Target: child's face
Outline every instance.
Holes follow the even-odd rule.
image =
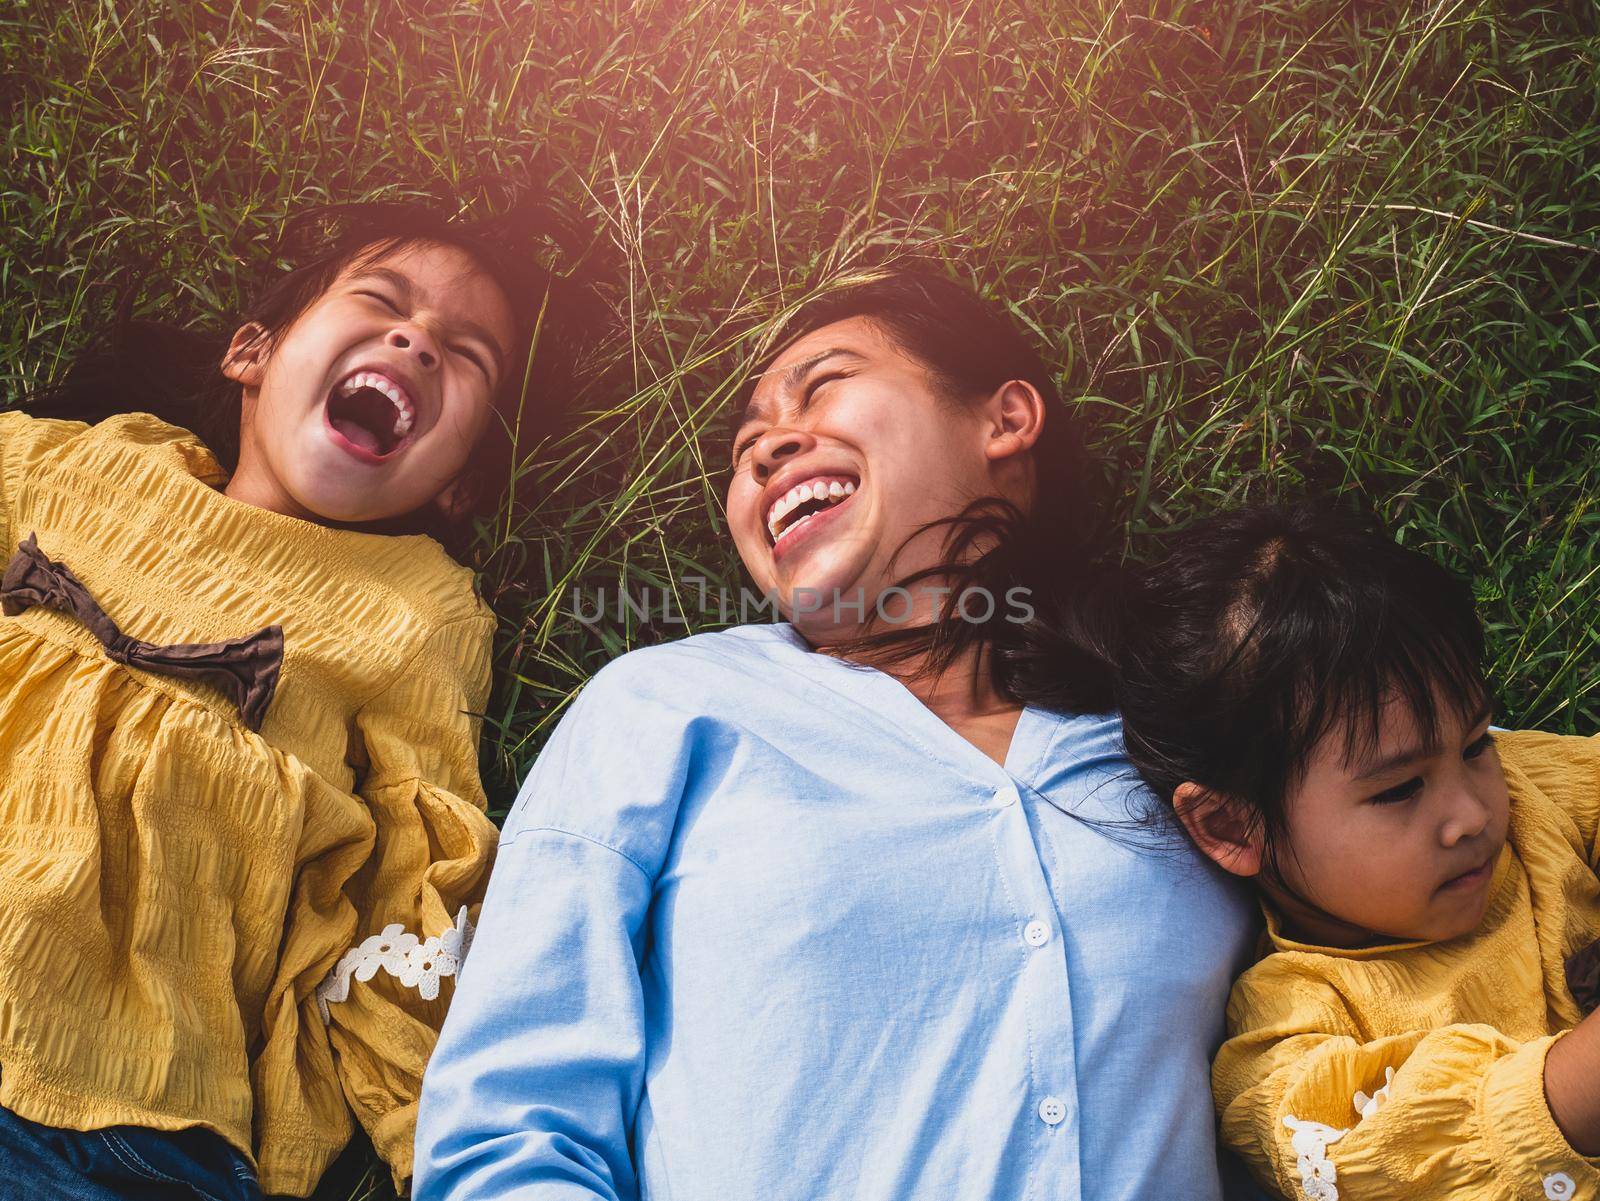
[[[508,301],[499,286],[464,251],[424,243],[348,268],[270,347],[248,325],[237,334],[223,370],[244,387],[239,465],[226,491],[238,499],[309,520],[359,524],[401,516],[436,500],[448,508],[449,491],[493,416],[492,399],[506,369],[515,328]]]
[[[1351,757],[1342,734],[1327,735],[1316,748],[1303,781],[1286,800],[1287,841],[1278,850],[1277,864],[1291,895],[1264,882],[1264,888],[1293,926],[1312,939],[1334,945],[1362,945],[1376,936],[1392,939],[1440,941],[1466,934],[1478,926],[1487,904],[1492,873],[1506,838],[1509,802],[1506,783],[1488,727],[1488,714],[1460,715],[1441,703],[1438,748],[1423,748],[1409,707],[1394,702],[1383,710],[1376,747],[1357,747]],[[1295,897],[1307,899],[1327,915],[1308,910]]]
[[[1001,445],[995,434],[1010,419],[991,405],[953,401],[942,393],[927,367],[864,317],[829,324],[798,339],[777,357],[755,387],[749,409],[733,439],[733,476],[726,497],[730,526],[740,555],[759,589],[778,595],[783,612],[815,642],[853,632],[873,615],[875,603],[895,581],[940,561],[945,531],[918,534],[919,526],[951,516],[977,497],[1000,494],[1024,504],[1032,466],[1023,452],[1038,430]],[[904,598],[884,598],[883,611],[893,621],[908,620]],[[925,617],[936,602],[917,597],[916,612]],[[804,501],[793,490],[803,484],[812,490]]]

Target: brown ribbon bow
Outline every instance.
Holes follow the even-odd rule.
[[[181,678],[192,678],[211,684],[230,696],[247,728],[258,731],[273,697],[280,671],[284,645],[282,629],[276,623],[252,635],[221,643],[160,645],[144,642],[122,633],[77,577],[65,566],[48,558],[38,548],[36,534],[30,534],[11,560],[0,583],[0,608],[10,617],[38,604],[76,617],[100,640],[109,658],[121,664]]]

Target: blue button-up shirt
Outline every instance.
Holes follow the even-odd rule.
[[[1003,768],[965,741],[890,676],[811,652],[790,626],[747,626],[628,654],[604,668],[581,693],[529,775],[507,823],[477,933],[423,1089],[414,1188],[421,1201],[645,1197],[657,1201],[1213,1200],[1219,1196],[1208,1058],[1222,1036],[1224,1001],[1254,930],[1252,903],[1183,843],[1134,824],[1148,799],[1123,759],[1117,720],[1023,711]]]

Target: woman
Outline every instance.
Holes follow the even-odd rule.
[[[532,771],[507,822],[473,952],[424,1086],[415,1182],[419,1198],[905,1199],[1218,1197],[1207,1060],[1220,1037],[1223,1002],[1252,933],[1247,902],[1178,842],[1154,852],[1123,833],[1139,805],[1096,661],[1061,638],[1048,654],[1029,652],[1023,619],[1046,607],[1068,629],[1097,552],[1094,488],[1077,432],[1051,396],[1048,369],[1002,315],[950,281],[902,275],[872,277],[809,302],[788,322],[755,382],[734,445],[728,521],[749,574],[780,602],[787,624],[746,626],[629,654],[602,669],[575,702]],[[1061,713],[1023,704],[1037,689],[1061,700]]]

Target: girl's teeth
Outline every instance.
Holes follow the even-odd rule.
[[[828,497],[836,499],[845,495],[843,485],[837,481],[833,481],[828,486]]]

